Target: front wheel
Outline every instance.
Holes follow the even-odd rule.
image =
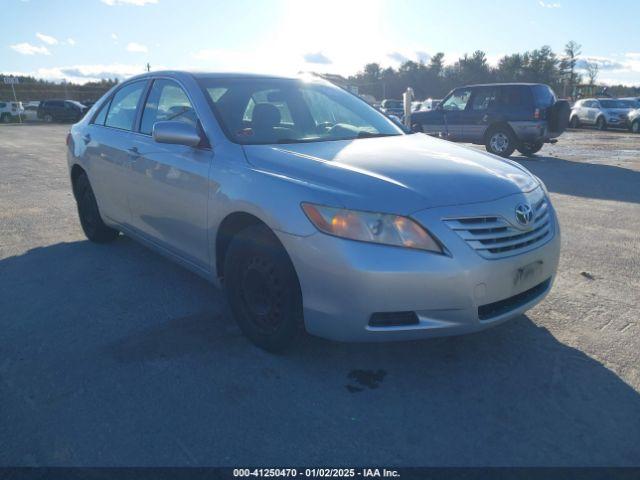
[[[603,116],[599,117],[598,118],[596,122],[596,128],[599,130],[603,131],[607,129],[607,126],[606,121]]]
[[[497,127],[488,132],[485,145],[487,151],[491,153],[505,158],[510,156],[514,151],[516,147],[516,141],[511,130],[505,127]]]
[[[526,156],[530,156],[536,153],[543,147],[544,143],[542,142],[539,142],[535,143],[522,143],[517,149],[521,154]]]
[[[102,220],[94,194],[88,178],[86,174],[82,173],[78,177],[74,182],[74,186],[80,223],[85,234],[90,241],[97,243],[108,243],[118,238],[119,232],[107,226]]]
[[[302,304],[302,295],[295,270],[287,253],[273,233],[265,226],[258,225],[246,228],[232,239],[224,262],[224,285],[231,310],[242,332],[257,346],[269,352],[280,352],[291,345],[302,328],[303,323]]]
[[[640,120],[636,120],[631,124],[630,129],[631,132],[636,134],[640,133]]]

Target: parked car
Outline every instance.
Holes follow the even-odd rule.
[[[21,102],[13,102],[9,101],[5,102],[0,102],[0,122],[5,123],[9,123],[14,121],[18,121],[24,113],[24,109]]]
[[[560,233],[556,215],[543,183],[520,165],[424,135],[407,134],[363,100],[322,79],[177,72],[151,72],[127,80],[107,93],[81,121],[73,125],[67,139],[70,178],[82,228],[92,242],[114,242],[122,231],[225,288],[231,310],[243,333],[259,347],[275,352],[292,343],[300,330],[336,340],[365,341],[412,339],[479,331],[518,316],[542,300],[553,284],[559,259]]]
[[[46,122],[76,122],[81,119],[88,109],[85,106],[79,102],[71,100],[63,100],[53,99],[40,102],[37,112],[37,117]]]
[[[635,102],[631,100],[596,98],[588,98],[577,101],[571,110],[570,119],[570,126],[573,128],[578,128],[583,125],[591,125],[600,130],[605,130],[610,127],[615,128],[627,128],[628,124],[627,116],[631,110],[635,109]]]
[[[468,142],[485,145],[488,152],[505,157],[510,156],[516,149],[524,155],[531,155],[540,150],[545,143],[554,143],[567,127],[570,108],[566,101],[557,99],[551,88],[543,84],[505,83],[499,84],[471,85],[457,88],[450,92],[434,110],[417,112],[412,115],[411,124],[414,131],[423,132],[457,142]]]
[[[440,99],[435,99],[429,98],[423,102],[420,111],[427,111],[434,110],[440,104],[442,100]]]
[[[640,108],[640,97],[628,97],[624,98],[620,98],[620,100],[630,101],[634,103],[635,108]]]
[[[24,120],[29,121],[37,121],[38,119],[37,113],[40,102],[38,101],[30,101],[25,103],[24,104]]]
[[[381,104],[381,111],[389,115],[394,115],[399,118],[402,118],[404,115],[404,109],[403,102],[400,100],[384,99]]]
[[[628,126],[629,130],[633,133],[640,133],[640,108],[633,110],[628,114],[627,119]]]

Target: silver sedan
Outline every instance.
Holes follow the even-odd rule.
[[[312,334],[343,341],[374,341],[412,339],[473,332],[513,319],[542,300],[552,286],[558,264],[560,237],[558,221],[543,183],[517,163],[421,134],[407,134],[382,114],[357,97],[316,77],[288,78],[232,74],[195,74],[183,72],[155,72],[132,78],[107,93],[70,132],[67,139],[70,177],[82,227],[90,241],[111,242],[123,232],[217,284],[224,284],[232,312],[244,334],[258,346],[271,351],[284,349],[304,329]]]

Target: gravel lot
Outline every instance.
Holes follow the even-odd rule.
[[[528,314],[495,329],[463,337],[394,344],[339,344],[309,337],[286,356],[272,356],[249,345],[230,318],[222,294],[208,283],[126,238],[107,246],[88,243],[81,232],[67,176],[64,140],[68,125],[0,126],[0,465],[60,466],[257,465],[640,465],[640,137],[620,132],[575,131],[566,133],[555,146],[545,146],[535,159],[513,156],[546,182],[561,218],[563,249],[558,279],[548,299]]]

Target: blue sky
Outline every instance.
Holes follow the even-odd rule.
[[[125,77],[141,72],[148,61],[153,69],[172,68],[290,73],[308,70],[346,74],[355,73],[366,63],[374,61],[396,67],[405,59],[424,60],[441,50],[450,64],[466,52],[483,49],[494,64],[501,55],[536,48],[546,43],[559,53],[567,41],[573,39],[582,45],[583,58],[600,64],[600,81],[640,85],[640,1],[620,0],[608,4],[595,0],[498,0],[490,1],[434,0],[367,0],[226,0],[0,0],[3,22],[0,50],[0,72],[28,74],[58,80],[84,81],[113,76]]]

